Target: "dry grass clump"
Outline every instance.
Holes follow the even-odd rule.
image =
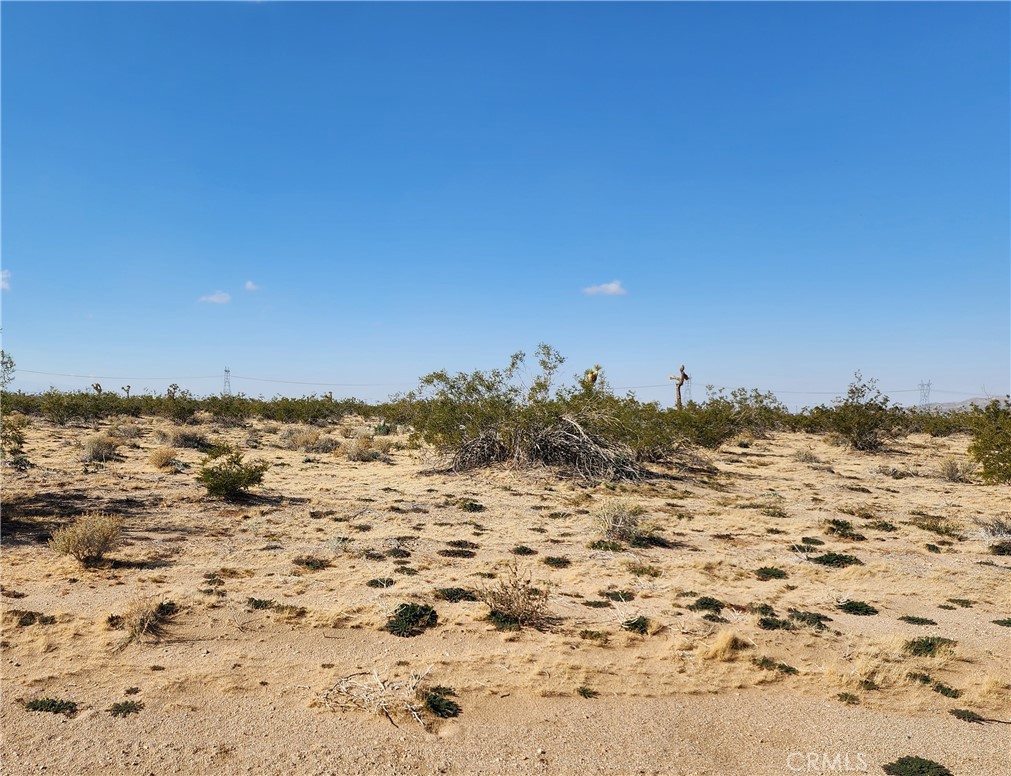
[[[105,554],[115,546],[119,539],[123,522],[121,518],[103,513],[90,513],[79,517],[71,524],[55,531],[48,544],[54,551],[72,556],[84,565],[94,565],[100,562]]]
[[[412,719],[424,728],[425,724],[423,713],[426,705],[423,684],[431,668],[418,674],[412,673],[404,680],[385,680],[377,671],[356,673],[342,677],[321,695],[322,702],[329,710],[340,710],[355,709],[382,715],[395,725],[397,718]]]
[[[384,459],[385,455],[377,447],[373,438],[369,436],[360,436],[353,439],[346,445],[345,454],[348,460],[356,462],[370,462]],[[388,440],[381,440],[387,443]]]
[[[106,432],[89,437],[83,442],[79,460],[86,463],[93,462],[105,462],[115,458],[119,442],[116,438]]]
[[[738,653],[753,646],[731,630],[724,629],[717,633],[715,640],[704,648],[700,656],[706,660],[715,660],[726,662],[736,659]]]
[[[165,622],[178,611],[177,605],[170,601],[158,601],[150,599],[138,599],[131,602],[122,616],[121,627],[126,631],[126,635],[116,648],[121,650],[132,643],[141,643],[147,641],[159,641],[165,634]]]
[[[501,628],[514,629],[525,627],[541,628],[551,621],[548,611],[548,592],[537,588],[532,583],[529,575],[520,571],[516,563],[510,563],[502,574],[497,577],[495,584],[484,587],[478,594],[479,598],[491,608],[489,619]]]
[[[643,529],[641,517],[646,511],[640,504],[628,504],[615,498],[602,503],[593,511],[592,516],[596,530],[610,539],[621,541],[631,541],[643,533]]]
[[[170,469],[175,468],[178,463],[176,456],[176,448],[169,446],[161,446],[151,451],[148,459],[149,463],[158,469]]]
[[[206,450],[211,446],[205,434],[195,430],[183,428],[172,428],[167,430],[159,428],[155,433],[156,441],[179,448]]]
[[[394,447],[394,442],[391,438],[384,437],[374,438],[372,442],[373,446],[373,449],[383,456],[387,456]]]
[[[953,483],[966,483],[971,481],[971,477],[978,467],[975,463],[968,461],[960,461],[951,457],[942,460],[939,466],[938,475],[940,478]]]
[[[332,453],[340,451],[343,445],[338,439],[311,428],[287,427],[279,434],[279,442],[282,447],[291,450],[296,450],[311,453]]]
[[[142,436],[144,430],[142,425],[136,421],[131,419],[122,419],[113,426],[110,432],[110,435],[122,441],[132,441]]]
[[[1011,539],[1011,520],[999,515],[998,517],[977,520],[976,522],[983,540],[988,544],[990,544]]]

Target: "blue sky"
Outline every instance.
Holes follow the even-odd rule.
[[[127,377],[104,386],[162,389],[173,380],[201,394],[220,391],[223,367],[231,367],[233,390],[255,394],[325,392],[379,399],[435,369],[465,370],[503,365],[510,354],[547,341],[567,356],[566,376],[599,361],[614,386],[638,386],[641,398],[671,400],[666,378],[684,361],[700,399],[706,383],[778,390],[790,406],[822,402],[843,391],[857,368],[893,392],[932,379],[935,402],[1008,392],[1011,367],[1011,204],[1009,4],[294,4],[2,3],[2,314],[4,345],[19,365],[14,389],[87,386],[92,381],[30,372]],[[324,385],[252,382],[250,376]]]

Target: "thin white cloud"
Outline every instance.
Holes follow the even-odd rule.
[[[244,286],[245,290],[251,292],[256,291],[260,288],[251,280],[247,280]]]
[[[200,297],[198,301],[202,302],[216,304],[226,304],[231,301],[231,296],[229,293],[221,291],[216,291],[212,294]]]
[[[611,282],[589,287],[583,289],[583,293],[589,295],[607,295],[614,296],[627,294],[627,290],[622,285],[621,280],[615,280]]]
[[[10,270],[2,270],[0,273],[0,289],[5,290],[10,290]]]

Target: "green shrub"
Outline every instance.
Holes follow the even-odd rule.
[[[71,556],[87,567],[99,563],[107,552],[115,547],[119,540],[123,523],[121,518],[102,513],[92,513],[77,518],[73,523],[54,532],[48,544],[54,551]]]
[[[856,450],[873,451],[881,449],[887,440],[893,437],[898,429],[901,411],[889,406],[889,398],[881,394],[874,379],[863,380],[861,373],[856,371],[854,382],[849,385],[845,399],[837,399],[833,407],[824,413],[824,420],[828,430],[837,434]]]
[[[972,417],[972,440],[968,449],[969,456],[979,464],[981,478],[988,483],[1011,483],[1011,404],[1008,400],[1000,401],[994,399],[984,408],[974,407]]]
[[[884,773],[890,776],[955,776],[948,768],[936,762],[916,756],[906,756],[883,766]]]
[[[435,715],[441,718],[449,718],[458,716],[462,710],[461,706],[454,701],[450,700],[449,696],[456,696],[455,692],[451,687],[437,686],[421,692],[421,697],[427,709]]]
[[[108,710],[113,717],[125,717],[131,714],[139,713],[144,707],[144,703],[137,701],[123,701],[125,702],[114,703]]]
[[[250,487],[258,485],[262,482],[264,474],[271,466],[267,461],[243,462],[243,454],[239,451],[223,444],[210,451],[203,460],[201,469],[196,480],[207,489],[209,495],[227,499],[233,499],[244,495]]]
[[[21,413],[0,412],[0,457],[5,464],[19,471],[24,471],[31,466],[30,462],[24,450],[26,440],[25,431],[28,425],[28,418]]]
[[[775,579],[782,579],[787,578],[788,575],[786,571],[776,567],[761,567],[755,572],[758,579],[764,581]]]

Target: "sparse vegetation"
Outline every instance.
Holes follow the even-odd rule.
[[[755,572],[756,576],[759,580],[766,581],[776,579],[784,579],[788,576],[787,572],[782,569],[775,567],[761,567]]]
[[[642,615],[634,618],[627,620],[622,623],[622,629],[642,635],[648,635],[651,625],[650,619]]]
[[[105,555],[119,543],[123,522],[119,517],[102,513],[91,513],[79,517],[70,525],[60,529],[53,533],[49,546],[58,553],[69,555],[86,566],[94,566],[101,562]]]
[[[960,461],[954,458],[949,457],[942,460],[939,466],[938,475],[940,478],[953,483],[965,483],[970,482],[973,474],[977,467],[974,463],[966,461]]]
[[[79,460],[86,463],[104,463],[116,459],[119,441],[109,434],[98,434],[87,438],[82,445]]]
[[[910,624],[921,625],[936,625],[936,622],[928,618],[906,615],[898,618],[899,620]]]
[[[629,504],[616,499],[610,499],[600,504],[592,513],[595,529],[608,540],[628,542],[639,536],[642,532],[642,516],[646,512],[639,504]]]

